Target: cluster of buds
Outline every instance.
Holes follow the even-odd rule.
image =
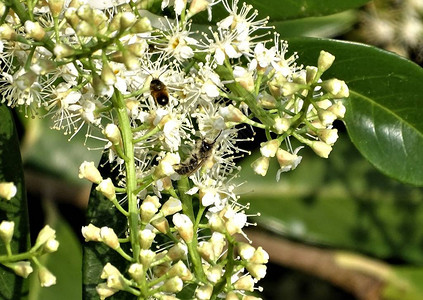
[[[322,75],[332,64],[335,58],[332,54],[322,50],[318,59],[317,67],[309,66],[291,78],[287,78],[283,76],[275,76],[268,83],[269,93],[264,96],[259,100],[264,109],[276,109],[280,112],[274,119],[273,132],[279,136],[261,144],[260,151],[262,156],[252,163],[252,167],[256,173],[265,176],[269,167],[270,158],[276,157],[280,166],[277,176],[278,181],[281,173],[295,169],[301,161],[302,157],[297,154],[302,147],[286,150],[280,147],[283,141],[288,135],[294,137],[301,143],[310,147],[319,157],[328,158],[334,144],[338,138],[338,131],[332,127],[335,120],[343,118],[346,110],[341,100],[349,96],[349,90],[344,81],[336,79],[321,80]]]
[[[38,270],[38,276],[42,287],[48,287],[56,283],[56,277],[44,266],[39,262],[37,258],[47,253],[52,253],[58,250],[59,243],[56,239],[55,231],[47,225],[40,231],[33,247],[25,253],[13,254],[11,248],[11,243],[13,238],[15,223],[12,221],[2,221],[0,224],[0,236],[5,246],[8,255],[4,257],[0,260],[0,263],[12,270],[17,275],[26,278],[33,272],[32,264],[36,265]]]

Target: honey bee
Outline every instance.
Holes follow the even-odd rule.
[[[167,88],[165,84],[157,78],[153,78],[150,84],[150,92],[152,96],[156,103],[162,106],[167,105],[169,102],[169,96]]]
[[[207,160],[211,156],[213,149],[214,145],[221,133],[221,131],[214,140],[210,142],[205,139],[198,140],[196,148],[188,159],[184,162],[176,166],[175,171],[181,175],[185,175],[189,176],[201,167]]]

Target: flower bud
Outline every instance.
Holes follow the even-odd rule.
[[[290,119],[286,118],[276,117],[275,120],[274,127],[275,131],[277,134],[281,134],[285,132],[290,128],[291,124]]]
[[[25,91],[30,91],[30,90],[32,86],[35,82],[36,81],[38,76],[31,70],[28,70],[28,71],[20,76],[16,79],[16,85],[20,90]]]
[[[139,43],[134,43],[127,46],[127,49],[133,54],[138,57],[143,57],[148,46],[148,44],[146,43],[137,42]]]
[[[27,278],[33,271],[33,269],[29,261],[20,261],[18,262],[8,263],[4,265],[13,270],[15,274],[24,278]]]
[[[46,32],[45,31],[38,22],[33,22],[29,20],[26,20],[24,24],[26,33],[27,31],[28,36],[32,38],[37,41],[41,41],[45,36]]]
[[[64,0],[48,0],[48,5],[51,13],[54,18],[58,17],[60,14],[63,8],[64,4]]]
[[[138,263],[133,263],[135,264],[131,264],[128,270],[128,272],[132,279],[133,279],[138,283],[142,282],[142,281],[145,277],[144,267],[143,265]]]
[[[5,23],[0,26],[0,39],[2,39],[12,41],[16,39],[16,33],[12,27]]]
[[[6,7],[4,3],[2,2],[0,2],[0,16],[3,16],[6,11]]]
[[[109,262],[105,265],[104,266],[102,272],[100,276],[101,279],[107,279],[107,277],[114,275],[121,275],[120,271],[114,266],[110,263]]]
[[[187,246],[182,243],[178,243],[169,249],[166,255],[167,256],[173,261],[184,259],[186,258],[188,250],[187,251]]]
[[[53,50],[54,55],[59,59],[64,58],[71,56],[75,54],[75,50],[71,47],[65,44],[56,44]]]
[[[269,255],[260,245],[255,251],[253,257],[249,260],[251,263],[255,263],[262,264],[268,263],[269,259]]]
[[[239,254],[243,260],[247,260],[247,261],[253,256],[256,249],[254,247],[247,243],[241,242],[239,242],[237,246],[237,249]]]
[[[320,53],[318,60],[318,68],[320,72],[324,72],[331,67],[335,59],[335,56],[327,52],[322,50]]]
[[[178,213],[176,213],[175,215],[174,213],[172,220],[175,226],[175,227],[179,234],[186,243],[191,243],[193,238],[193,224],[190,218],[186,215]]]
[[[280,144],[280,141],[276,139],[274,139],[260,144],[260,151],[263,157],[274,157],[278,148]]]
[[[130,52],[128,51],[127,51],[123,53],[123,55],[122,59],[124,64],[127,69],[132,71],[134,70],[138,70],[140,65],[139,66],[139,61],[137,57]]]
[[[51,239],[55,239],[56,237],[56,233],[54,229],[52,229],[49,225],[45,225],[43,229],[41,229],[39,233],[35,242],[34,248],[37,248],[45,244]]]
[[[163,205],[160,211],[164,216],[172,215],[182,210],[182,204],[180,200],[173,197],[170,197]]]
[[[298,166],[302,159],[302,157],[297,155],[296,153],[291,153],[283,149],[279,148],[276,155],[278,161],[281,168],[282,172],[286,172],[294,169]]]
[[[9,200],[15,196],[17,192],[17,188],[14,184],[13,182],[1,182],[0,185],[0,197],[4,198],[7,200]]]
[[[181,291],[183,287],[183,283],[182,279],[176,276],[177,277],[173,277],[166,281],[164,283],[161,287],[160,290],[164,292],[173,293],[177,293]]]
[[[215,284],[216,283],[221,279],[223,274],[223,270],[221,265],[214,265],[206,271],[206,274],[207,278],[210,282]]]
[[[160,161],[157,167],[155,168],[154,173],[154,178],[158,179],[169,176],[175,173],[173,166],[179,163],[180,159],[179,155],[174,153],[168,152]]]
[[[207,9],[210,4],[207,0],[193,0],[191,3],[188,11],[191,16],[196,14]]]
[[[155,259],[157,255],[156,254],[155,252],[149,249],[141,249],[140,252],[140,256],[139,254],[140,261],[144,267],[145,270],[149,268],[151,264]]]
[[[84,161],[79,168],[79,178],[84,178],[92,182],[97,184],[101,182],[103,179],[100,173],[94,164],[94,162],[90,162]]]
[[[90,23],[87,21],[83,20],[79,22],[75,29],[75,30],[79,36],[91,37],[95,35],[96,33],[96,28]]]
[[[166,234],[169,230],[169,224],[166,218],[164,217],[160,217],[160,218],[152,220],[151,223],[154,227],[162,233]]]
[[[320,109],[318,112],[318,115],[319,119],[323,125],[324,126],[326,127],[333,124],[332,123],[337,119],[337,116],[333,113],[327,110]]]
[[[300,84],[292,82],[285,82],[281,87],[282,95],[286,97],[292,95],[297,92],[305,88],[304,87],[302,84]]]
[[[40,281],[40,285],[43,287],[49,287],[56,284],[56,278],[46,267],[42,266],[40,266],[38,272],[38,276]]]
[[[244,276],[237,280],[234,284],[234,288],[237,289],[241,290],[250,291],[252,292],[254,289],[254,279],[249,275],[245,276]]]
[[[43,251],[47,253],[52,253],[57,251],[59,246],[59,242],[55,239],[49,239],[45,244],[43,248]]]
[[[241,67],[237,66],[234,69],[233,74],[236,82],[237,82],[246,90],[250,92],[251,92],[255,89],[254,79],[251,72],[249,72],[245,69]]]
[[[311,84],[314,80],[319,69],[313,66],[307,66],[306,69],[306,82],[307,84]]]
[[[10,244],[11,241],[13,236],[14,230],[14,225],[15,225],[13,221],[7,221],[5,220],[0,223],[0,237],[3,241],[6,244]]]
[[[109,178],[108,178],[101,181],[96,188],[97,191],[101,192],[104,196],[110,200],[116,200],[115,187],[111,179]]]
[[[211,262],[215,261],[216,257],[215,257],[213,249],[213,245],[210,242],[202,241],[198,244],[197,250],[202,258],[207,261],[210,262]]]
[[[167,273],[167,275],[171,277],[176,276],[180,277],[183,281],[192,280],[193,276],[189,269],[186,266],[182,260],[179,260],[176,264],[172,265],[172,266]]]
[[[259,280],[265,277],[267,269],[266,265],[262,264],[248,263],[246,266],[246,268],[249,272],[255,279]]]
[[[247,119],[247,116],[246,116],[237,108],[230,104],[231,105],[219,108],[219,114],[223,117],[225,121],[234,122],[240,123]]]
[[[143,18],[138,19],[135,23],[131,28],[131,32],[134,33],[142,33],[150,31],[152,31],[153,28],[152,28],[150,20],[146,17],[141,17]]]
[[[213,291],[213,286],[212,286],[208,284],[206,285],[198,286],[195,292],[196,299],[201,300],[206,300],[210,299]]]
[[[93,18],[93,9],[90,5],[86,4],[82,4],[84,5],[79,6],[77,10],[77,13],[78,17],[85,21],[90,22],[92,22]]]
[[[251,166],[256,174],[263,176],[265,176],[269,167],[269,158],[263,156],[259,158],[252,163]]]
[[[235,292],[231,291],[228,293],[227,294],[225,300],[238,300],[240,299]]]
[[[134,13],[127,11],[129,12],[123,12],[121,17],[120,20],[120,25],[121,25],[120,29],[123,30],[124,30],[130,27],[135,23],[137,19]]]
[[[340,119],[344,118],[346,110],[345,106],[340,102],[336,102],[336,103],[329,107],[327,110],[333,113]]]
[[[153,242],[156,235],[149,229],[145,229],[138,232],[138,236],[140,243],[141,248],[144,249],[148,249],[151,247],[152,243]]]
[[[345,98],[349,96],[349,91],[348,87],[344,81],[336,79],[331,79],[323,82],[322,85],[323,89],[327,91],[329,93],[335,98]]]
[[[100,228],[97,227],[90,223],[88,226],[83,226],[81,230],[82,232],[83,237],[84,237],[86,242],[90,241],[94,241],[98,242],[102,241],[100,234]]]
[[[242,300],[264,300],[261,298],[250,295],[243,295],[242,298]]]
[[[265,92],[260,94],[259,97],[259,102],[261,106],[268,109],[272,109],[275,108],[277,103],[275,97]]]
[[[321,140],[327,144],[332,145],[337,141],[338,137],[338,133],[337,129],[321,129],[317,131],[317,135]]]
[[[224,235],[218,232],[213,232],[212,236],[209,240],[213,247],[214,256],[217,258],[218,256],[219,258],[222,253],[224,248],[225,248],[226,244],[226,239]]]
[[[312,141],[310,145],[310,146],[315,153],[319,156],[323,158],[328,158],[329,155],[332,150],[332,147],[324,142],[320,141]]]
[[[111,86],[115,84],[116,82],[116,77],[112,69],[108,63],[104,61],[101,73],[101,79],[106,85]]]
[[[144,202],[140,205],[140,209],[141,221],[146,224],[149,223],[158,210],[158,208],[151,202],[142,201]]]
[[[217,214],[212,214],[209,218],[208,223],[211,229],[214,231],[221,233],[226,233],[226,230],[224,222],[222,218]]]
[[[75,29],[81,20],[78,16],[77,13],[77,9],[74,7],[68,7],[65,12],[64,17],[65,15],[66,20],[71,26],[71,27]]]
[[[121,133],[117,125],[113,124],[114,123],[108,123],[103,131],[103,133],[110,142],[112,142],[113,145],[121,144],[122,139],[121,137]]]
[[[107,283],[101,283],[96,286],[96,291],[99,296],[101,300],[103,300],[108,297],[112,296],[114,294],[119,290],[115,289],[114,289],[107,286]]]
[[[108,227],[104,227],[100,228],[100,235],[101,239],[106,245],[115,250],[119,248],[120,246],[120,244],[117,236],[113,229]]]

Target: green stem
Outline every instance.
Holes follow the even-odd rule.
[[[115,91],[112,97],[112,102],[116,109],[118,115],[118,119],[122,135],[123,146],[123,150],[128,160],[125,160],[126,180],[126,190],[128,202],[128,216],[129,230],[133,256],[135,261],[139,261],[140,246],[138,240],[137,234],[139,227],[138,221],[139,215],[138,210],[136,192],[137,187],[134,154],[133,136],[132,134],[130,122],[123,97],[119,91],[115,90]]]
[[[192,264],[193,264],[196,277],[202,282],[206,282],[206,277],[203,270],[202,265],[202,261],[199,253],[197,249],[198,244],[197,227],[194,227],[192,240],[190,243],[186,243],[188,248],[188,252],[191,259]],[[189,179],[184,175],[178,182],[178,188],[180,196],[180,199],[182,203],[182,209],[183,213],[189,217],[195,223],[195,217],[192,202],[192,197],[185,193],[190,189]]]

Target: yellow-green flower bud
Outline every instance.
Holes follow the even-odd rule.
[[[52,229],[49,225],[45,225],[43,229],[41,229],[38,235],[35,243],[34,248],[37,248],[43,245],[48,241],[51,239],[55,239],[56,237],[56,233],[54,229]]]
[[[15,196],[17,192],[17,188],[14,184],[13,182],[0,182],[0,197],[5,199],[8,200],[9,200]]]
[[[81,230],[82,234],[85,239],[86,242],[90,241],[94,241],[98,242],[102,241],[100,234],[100,228],[97,227],[90,223],[88,226],[83,226]]]
[[[175,227],[179,234],[186,243],[191,243],[193,238],[193,224],[191,220],[188,216],[184,214],[176,213],[175,215],[174,213],[172,220],[175,226]]]
[[[143,229],[145,230],[140,230],[138,233],[139,242],[140,242],[141,249],[148,249],[151,247],[152,243],[153,242],[156,235],[157,234],[153,233],[150,229]]]
[[[335,56],[327,52],[322,50],[320,53],[318,60],[318,68],[320,72],[324,72],[331,67],[335,59]]]
[[[53,52],[56,57],[57,58],[59,59],[71,56],[75,54],[75,50],[71,47],[65,44],[56,44],[54,47]]]
[[[14,225],[15,225],[13,221],[7,221],[5,220],[0,223],[0,237],[3,241],[6,244],[10,244],[11,241],[13,236],[14,230]]]
[[[20,261],[18,262],[8,263],[4,264],[9,268],[13,270],[15,274],[24,278],[27,278],[33,271],[33,269],[29,261]]]
[[[97,168],[94,164],[94,162],[90,162],[84,161],[79,168],[79,173],[78,175],[80,179],[84,178],[92,182],[93,183],[99,184],[103,179],[100,173]]]
[[[96,291],[99,296],[101,300],[103,300],[108,297],[112,296],[114,294],[119,290],[115,289],[114,289],[107,286],[107,283],[101,283],[96,286]]]
[[[11,41],[16,39],[16,33],[12,27],[5,23],[0,26],[0,39],[9,40]]]
[[[46,267],[42,266],[40,266],[38,272],[39,282],[40,280],[40,285],[43,287],[49,287],[56,284],[56,278]]]
[[[212,286],[208,284],[206,285],[199,285],[196,290],[195,293],[196,299],[201,300],[206,300],[210,299],[213,291],[213,286]]]
[[[234,288],[239,290],[243,290],[252,292],[254,289],[254,279],[249,275],[245,276],[244,276],[237,280],[234,284]]]
[[[101,192],[104,196],[110,200],[116,200],[115,187],[111,179],[109,178],[107,178],[100,182],[96,188],[97,191]]]
[[[164,216],[172,215],[182,210],[182,204],[180,200],[173,197],[170,197],[163,205],[160,211]]]
[[[248,263],[246,266],[246,268],[249,272],[255,279],[259,280],[265,277],[267,269],[266,265],[262,264]]]
[[[90,5],[86,4],[84,4],[80,6],[77,9],[77,14],[79,18],[90,23],[93,21],[93,9]]]
[[[131,30],[132,33],[142,33],[150,31],[153,29],[150,21],[147,17],[143,17],[139,19],[138,19],[132,27]]]
[[[315,153],[319,156],[323,158],[328,158],[329,155],[332,150],[332,147],[326,143],[321,141],[312,141],[310,145],[310,146]]]
[[[29,20],[27,20],[24,25],[25,27],[25,31],[27,32],[28,36],[32,38],[37,41],[41,41],[45,37],[46,33],[45,31],[38,22],[33,22]]]
[[[133,263],[135,264],[131,264],[128,270],[128,272],[132,279],[133,279],[138,283],[142,282],[146,275],[144,271],[145,270],[143,265],[138,263]]]
[[[241,242],[239,242],[237,246],[237,250],[240,256],[243,260],[247,260],[247,261],[253,256],[256,249],[254,247],[247,243]]]
[[[280,141],[276,139],[274,139],[260,144],[260,153],[265,157],[273,157],[275,156],[280,144]]]
[[[119,248],[120,246],[120,244],[117,236],[113,229],[108,227],[104,227],[100,228],[100,235],[101,239],[106,245],[115,250]]]
[[[103,133],[108,140],[114,145],[118,145],[121,144],[122,140],[121,133],[117,125],[113,124],[114,123],[108,123],[103,131]]]
[[[266,175],[269,167],[269,158],[267,157],[261,156],[261,157],[255,160],[251,165],[251,168],[252,166],[254,172],[259,175],[264,176]]]
[[[124,30],[132,26],[136,21],[137,20],[135,14],[131,12],[123,12],[121,17],[120,20],[120,25],[121,25],[120,29],[123,30]]]
[[[164,283],[160,288],[161,291],[171,293],[177,293],[181,291],[183,287],[183,282],[181,278],[177,277],[173,277],[166,281]]]
[[[62,11],[63,9],[64,4],[64,0],[48,0],[48,5],[51,13],[54,18],[58,17]]]

